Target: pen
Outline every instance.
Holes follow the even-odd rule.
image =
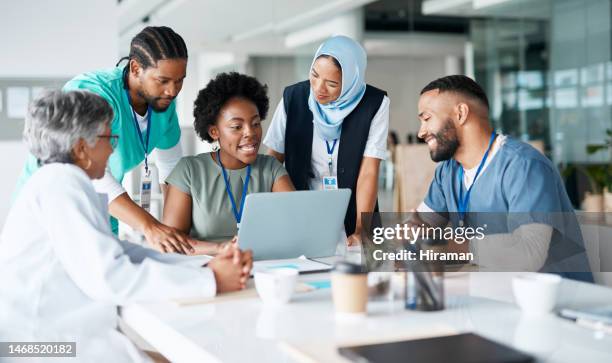
[[[578,318],[577,320],[576,318],[576,324],[580,326],[588,328],[593,330],[600,331],[607,334],[612,334],[612,326],[604,323],[600,321],[596,321],[582,318]]]

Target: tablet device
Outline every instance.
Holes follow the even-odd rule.
[[[247,195],[238,235],[238,242],[241,249],[252,249],[254,260],[263,260],[297,258],[303,256],[310,258],[330,257],[334,255],[343,230],[345,216],[351,193],[350,189],[338,189],[340,190],[283,192],[275,193],[256,193]]]
[[[457,363],[528,363],[533,362],[533,357],[509,347],[471,333],[456,335],[378,344],[338,348],[340,354],[354,362],[368,362],[375,363],[379,362],[392,363],[396,362],[427,363],[452,362]]]

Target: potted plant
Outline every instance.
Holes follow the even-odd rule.
[[[612,159],[612,129],[606,129],[607,138],[603,144],[593,144],[587,145],[587,153],[591,155],[604,150],[608,150],[609,156],[608,163],[601,165],[591,165],[584,168],[585,173],[588,177],[591,185],[591,193],[587,193],[583,202],[583,209],[591,211],[597,211],[612,212],[612,162],[610,162]]]
[[[590,165],[588,166],[581,166],[577,168],[588,177],[589,183],[589,191],[586,192],[583,199],[581,207],[586,212],[604,212],[604,192],[606,175],[602,165]]]

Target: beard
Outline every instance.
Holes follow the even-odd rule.
[[[445,125],[441,130],[436,133],[432,135],[436,140],[437,149],[430,149],[430,157],[434,162],[438,162],[448,160],[453,157],[455,153],[459,146],[459,141],[457,137],[457,132],[452,120],[448,119]]]
[[[159,101],[168,99],[172,102],[173,98],[153,97],[147,94],[143,91],[139,91],[138,93],[140,97],[142,97],[148,105],[150,105],[152,109],[156,112],[163,112],[167,110],[171,104],[172,103],[168,103],[168,105],[164,106],[159,105]]]

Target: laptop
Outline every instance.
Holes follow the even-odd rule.
[[[316,258],[333,256],[340,238],[345,216],[351,193],[350,189],[338,189],[338,190],[281,192],[277,193],[256,193],[247,195],[244,206],[238,237],[240,248],[252,250],[254,260],[270,260],[296,258],[303,256],[307,258]]]

